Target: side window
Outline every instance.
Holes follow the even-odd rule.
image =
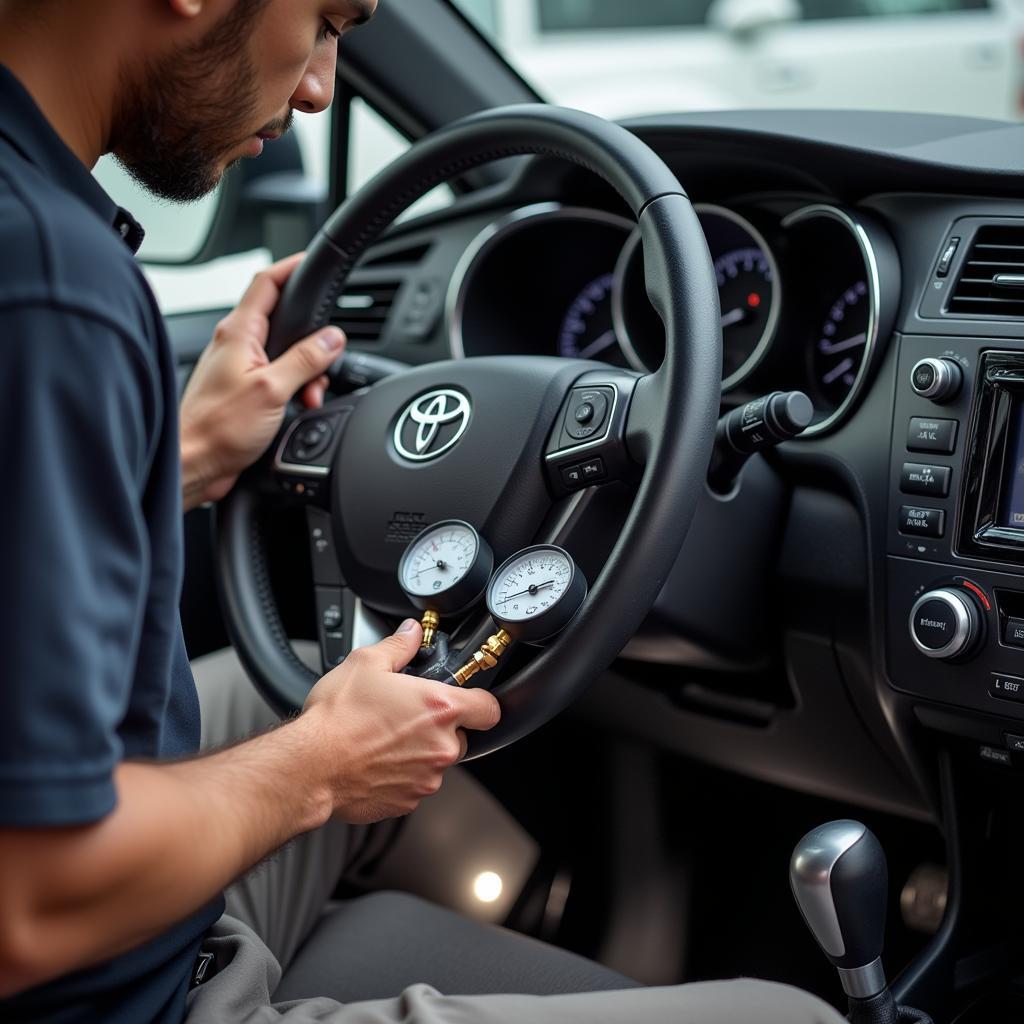
[[[837,0],[801,0],[803,20],[821,20],[835,18],[849,18],[907,17],[973,10],[984,10],[990,8],[989,0]]]
[[[221,197],[220,190],[196,204],[185,205],[169,203],[150,196],[111,158],[103,158],[95,169],[96,178],[117,203],[130,210],[146,228],[146,239],[138,255],[165,315],[231,308],[238,300],[254,274],[269,264],[272,256],[267,248],[259,247],[196,264],[190,264],[205,245]],[[352,100],[349,148],[348,191],[353,192],[409,146],[408,141],[360,98]],[[330,113],[296,116],[294,130],[301,150],[305,177],[316,186],[326,187],[330,160]],[[406,216],[448,204],[454,197],[450,189],[443,185],[417,203]]]
[[[631,3],[620,0],[536,0],[538,7],[538,25],[541,32],[583,31],[617,29],[642,29],[704,25],[712,0],[645,0]]]

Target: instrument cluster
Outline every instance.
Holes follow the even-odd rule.
[[[722,387],[727,404],[739,404],[750,396],[774,390],[805,390],[815,406],[815,420],[804,436],[822,432],[838,424],[853,407],[866,384],[887,335],[880,329],[893,320],[900,295],[892,242],[879,223],[859,211],[826,203],[791,203],[785,212],[767,204],[723,205],[695,203],[718,283],[723,345]],[[665,352],[665,331],[646,294],[641,237],[631,221],[606,211],[547,203],[521,208],[489,225],[470,245],[456,270],[449,295],[448,324],[453,357],[504,354],[547,354],[597,360],[647,373],[659,367]]]

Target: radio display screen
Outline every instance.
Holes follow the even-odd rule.
[[[1024,530],[1024,402],[1017,400],[1012,405],[1006,441],[1006,460],[1004,464],[998,525],[1015,529]]]

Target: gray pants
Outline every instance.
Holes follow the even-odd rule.
[[[548,1024],[680,1022],[684,1024],[842,1024],[843,1018],[817,998],[788,986],[750,980],[700,983],[673,987],[608,989],[613,975],[581,959],[506,932],[468,924],[438,909],[421,918],[423,934],[401,937],[435,949],[436,975],[409,978],[387,997],[351,1002],[346,997],[345,974],[369,969],[359,963],[378,956],[369,933],[364,943],[331,942],[332,928],[322,924],[325,907],[340,879],[371,857],[388,841],[390,825],[359,828],[332,823],[293,842],[226,891],[227,911],[205,940],[204,949],[215,954],[216,973],[189,995],[188,1024],[258,1024],[281,1021],[291,1024],[515,1024],[526,1021]],[[254,691],[232,653],[223,652],[193,663],[203,708],[203,746],[215,746],[245,737],[270,726],[276,717]],[[465,960],[488,957],[506,974],[521,962],[526,970],[549,970],[542,991],[561,991],[552,971],[564,986],[601,990],[539,996],[499,980],[494,986],[506,995],[443,995],[425,981],[443,985],[446,961],[456,948]],[[367,897],[363,908],[387,912],[386,897]],[[402,957],[400,943],[380,950],[379,957]],[[315,991],[298,991],[314,977],[323,985]]]

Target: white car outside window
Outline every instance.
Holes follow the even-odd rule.
[[[1012,119],[1021,116],[1023,23],[1017,0],[633,0],[454,0],[549,100],[614,118],[679,110],[743,109],[772,107],[890,109]]]

